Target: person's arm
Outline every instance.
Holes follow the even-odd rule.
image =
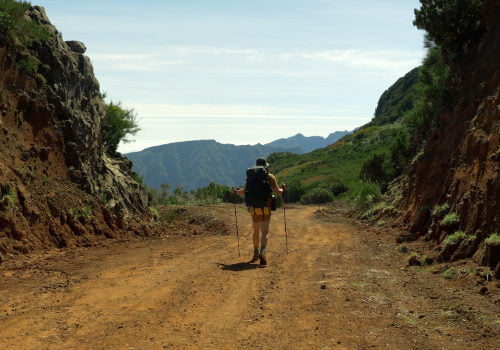
[[[271,174],[269,174],[268,179],[269,177],[269,182],[272,189],[276,194],[282,196],[282,195],[286,189],[285,183],[280,186],[282,187],[278,187],[276,178]]]

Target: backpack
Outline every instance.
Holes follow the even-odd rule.
[[[270,185],[268,175],[269,175],[267,167],[261,166],[255,166],[246,170],[247,179],[246,177],[245,196],[245,200],[250,206],[262,208],[266,206],[266,202],[271,198],[272,194],[272,189]]]

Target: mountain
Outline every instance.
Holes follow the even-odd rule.
[[[192,190],[206,186],[211,182],[230,186],[243,184],[245,179],[245,170],[254,165],[256,157],[265,157],[274,152],[301,152],[299,148],[284,148],[258,144],[238,146],[230,144],[222,144],[212,140],[199,140],[173,143],[152,147],[139,152],[129,153],[125,155],[133,162],[133,169],[142,176],[146,184],[155,188],[159,188],[161,184],[168,184],[173,187],[180,185],[186,191]]]
[[[301,154],[310,152],[317,149],[322,148],[334,143],[346,135],[350,134],[352,132],[344,131],[337,131],[330,134],[328,137],[324,138],[320,136],[315,136],[307,137],[299,133],[293,137],[279,139],[266,144],[266,146],[280,147],[285,148],[299,148],[303,151],[295,153]]]

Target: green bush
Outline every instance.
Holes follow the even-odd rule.
[[[445,242],[446,245],[455,244],[459,243],[460,242],[466,238],[467,236],[466,232],[462,231],[458,231],[453,234],[446,237]]]
[[[130,142],[130,140],[126,138],[129,135],[135,135],[140,130],[135,112],[131,109],[125,109],[121,107],[121,103],[115,104],[112,102],[106,105],[106,114],[104,120],[103,131],[103,144],[112,152],[116,152],[118,146],[120,142]]]
[[[488,245],[493,245],[500,244],[500,235],[497,233],[492,233],[485,241],[485,243]]]
[[[459,216],[455,213],[450,213],[446,215],[441,222],[441,225],[444,226],[451,226],[458,223],[459,222],[458,217]]]
[[[13,40],[18,40],[23,44],[28,46],[33,44],[34,42],[45,43],[52,37],[48,29],[38,23],[31,20],[27,20],[24,16],[26,12],[32,5],[26,1],[0,0],[0,32],[8,33]]]
[[[479,38],[484,31],[484,25],[481,13],[481,7],[485,1],[481,0],[437,0],[431,1],[425,0],[421,0],[422,5],[420,9],[415,11],[415,19],[413,23],[420,29],[426,30],[432,40],[445,49],[447,54],[451,59],[460,57],[464,54],[469,52],[471,48],[478,44]]]
[[[334,196],[338,196],[343,193],[347,192],[349,189],[347,186],[341,183],[334,183],[331,188],[331,191]]]
[[[300,202],[302,197],[306,192],[306,191],[299,181],[296,181],[292,182],[288,182],[286,188],[285,197],[285,201],[294,203],[296,202]]]
[[[324,204],[333,201],[333,194],[328,189],[322,188],[314,188],[302,196],[301,201],[302,203],[307,204]]]
[[[373,154],[371,158],[363,163],[360,173],[360,177],[362,180],[374,182],[381,184],[386,180],[386,174],[384,170],[384,166],[385,156],[384,154]]]
[[[355,203],[357,207],[362,208],[367,208],[379,201],[381,197],[380,188],[377,184],[371,183],[364,183],[358,191],[355,196]]]
[[[451,279],[453,277],[454,273],[454,269],[453,268],[449,268],[447,269],[443,272],[442,272],[441,276],[446,279]]]
[[[442,217],[447,213],[450,208],[450,206],[448,203],[444,203],[440,205],[438,205],[436,204],[433,209],[432,211],[432,215],[438,217]]]
[[[18,60],[17,63],[18,68],[23,72],[29,74],[33,74],[37,72],[40,61],[35,57],[30,55],[25,58]]]
[[[419,149],[421,144],[425,141],[432,130],[436,128],[439,115],[443,112],[448,105],[450,96],[449,80],[450,70],[443,58],[441,48],[436,46],[432,46],[428,48],[427,54],[419,73],[419,80],[417,84],[413,109],[404,115],[404,123],[409,129],[409,134],[411,135],[413,152],[414,154]]]

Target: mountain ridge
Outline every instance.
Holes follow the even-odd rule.
[[[331,134],[326,138],[319,136],[306,137],[300,133],[289,138],[279,139],[266,144],[244,145],[238,145],[222,143],[212,139],[185,141],[176,142],[149,147],[141,151],[128,153],[124,155],[133,162],[133,169],[143,177],[143,181],[149,186],[156,188],[163,184],[168,184],[172,186],[180,186],[187,191],[206,186],[211,182],[228,185],[243,185],[245,170],[254,164],[255,159],[259,157],[266,157],[273,153],[282,152],[301,154],[305,153],[304,148],[308,150],[314,147],[321,148],[328,139],[335,140],[348,133],[340,131]]]

